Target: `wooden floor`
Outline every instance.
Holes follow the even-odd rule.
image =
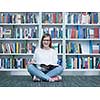
[[[60,82],[33,82],[30,76],[16,76],[4,75],[6,76],[2,75],[0,77],[0,87],[100,87],[100,76],[63,76],[63,80]]]

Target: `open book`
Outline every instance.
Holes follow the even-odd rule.
[[[59,64],[54,65],[48,64],[50,65],[42,64],[32,64],[34,65],[38,65],[42,68],[49,69],[47,70],[52,69],[53,69],[59,66],[57,65]]]

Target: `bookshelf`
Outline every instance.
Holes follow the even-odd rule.
[[[15,74],[23,72],[27,72],[27,63],[34,55],[34,51],[37,46],[40,46],[40,42],[42,35],[46,33],[50,33],[53,41],[53,47],[57,50],[58,54],[58,63],[64,67],[65,69],[63,73],[67,75],[74,74],[74,75],[79,74],[85,75],[88,74],[92,75],[96,75],[100,74],[100,13],[94,12],[43,12],[0,12],[0,63],[0,71],[2,72],[4,71],[9,72],[9,70],[11,74]]]
[[[40,39],[39,38],[40,36],[39,32],[40,30],[39,25],[40,21],[39,16],[39,12],[1,12],[0,15],[0,49],[0,70],[1,72],[5,71],[9,72],[9,70],[11,74],[13,72],[15,73],[17,71],[19,73],[26,70],[27,66],[27,62],[34,56],[34,52],[37,45],[38,47]]]
[[[68,73],[68,71],[72,71],[72,73],[76,74],[81,72],[81,74],[84,74],[93,75],[97,73],[100,74],[99,64],[100,64],[99,60],[100,52],[100,44],[99,46],[100,40],[100,34],[99,30],[100,24],[100,13],[94,12],[95,13],[87,12],[73,12],[69,13],[66,13],[64,18],[68,20],[65,20],[66,30],[66,55],[66,64],[67,68],[65,69]]]

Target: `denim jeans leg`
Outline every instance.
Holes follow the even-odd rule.
[[[41,79],[45,80],[49,80],[50,77],[37,68],[35,68],[37,67],[31,64],[29,64],[28,67],[28,71],[33,77],[34,75],[40,78]]]
[[[50,71],[45,75],[49,75],[47,76],[52,77],[58,75],[59,75],[63,72],[64,68],[62,66],[58,66],[60,67],[57,67]]]

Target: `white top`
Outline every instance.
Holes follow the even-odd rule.
[[[43,64],[50,65],[48,64],[57,65],[57,53],[54,49],[50,48],[49,50],[41,49],[42,48],[37,48],[35,51],[34,60],[35,58],[36,64]]]

